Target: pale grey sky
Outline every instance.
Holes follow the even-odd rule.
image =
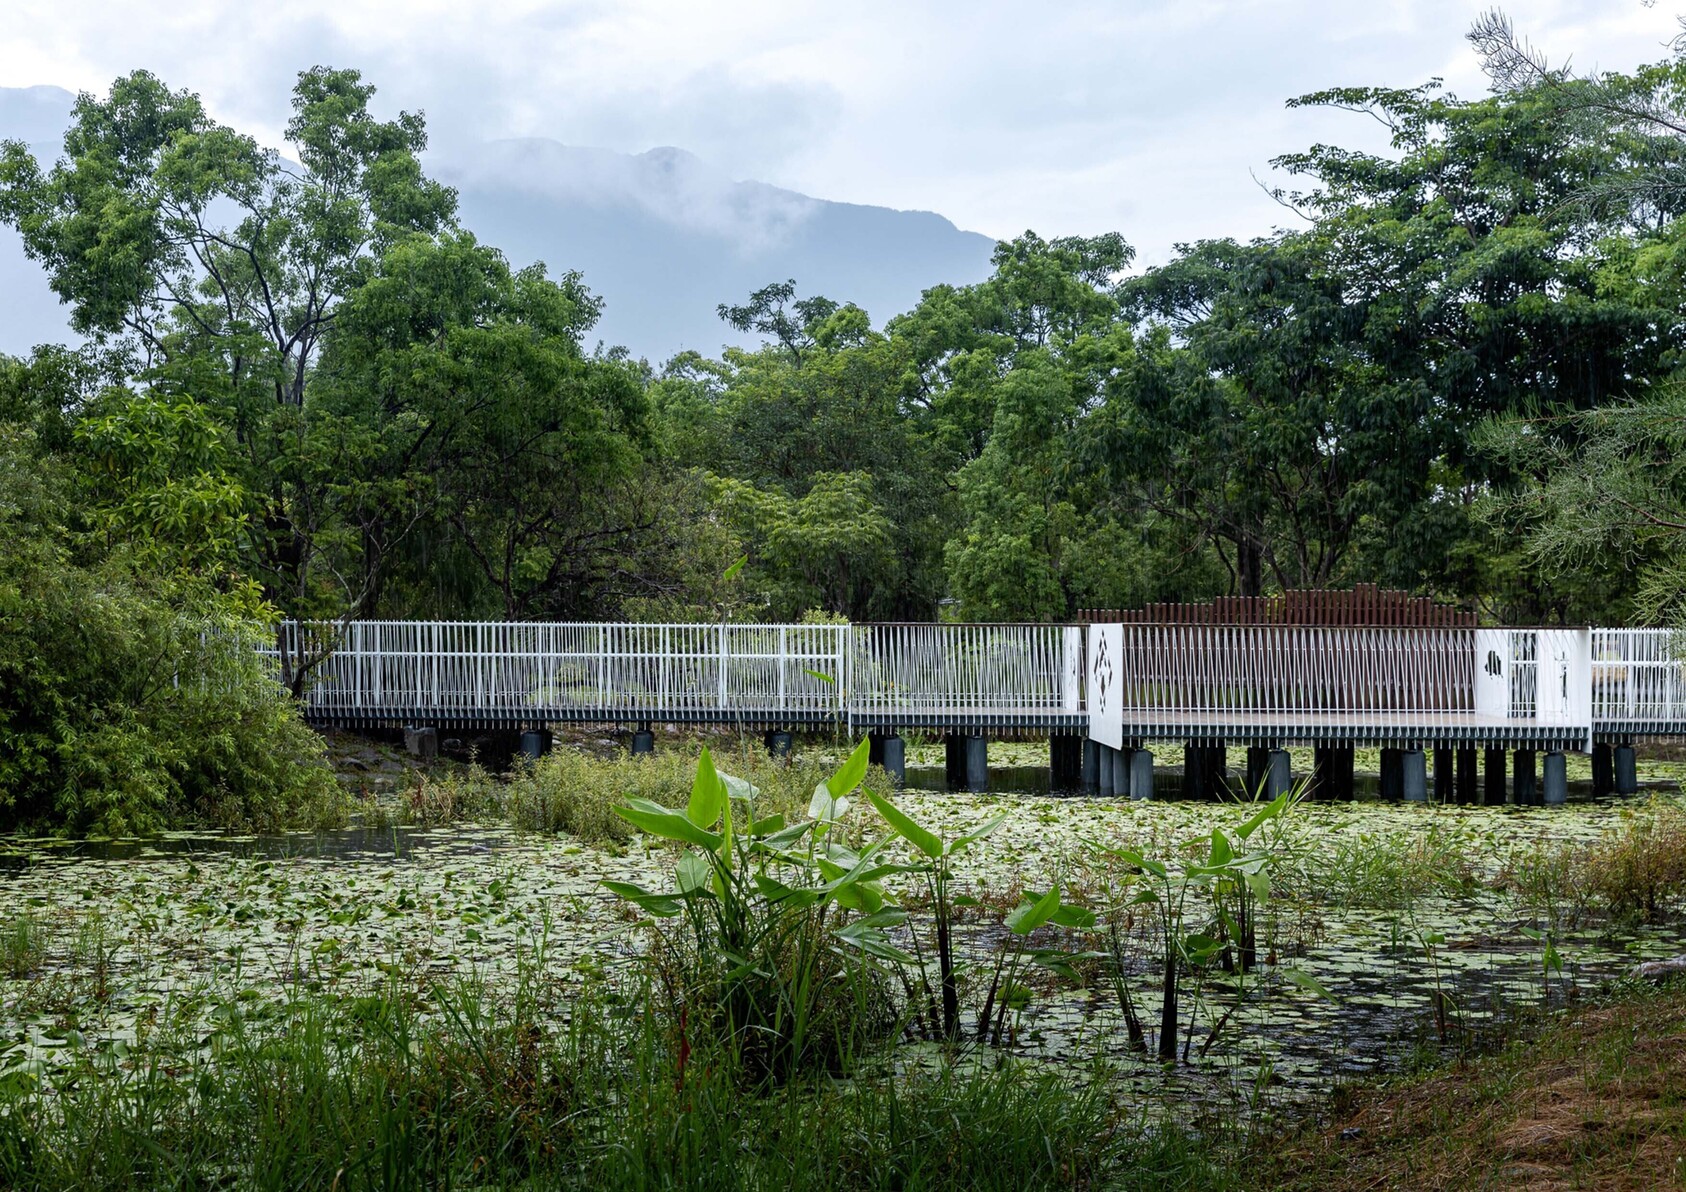
[[[1478,95],[1486,85],[1462,36],[1484,0],[1124,0],[1034,4],[979,0],[861,0],[845,5],[784,0],[526,0],[519,2],[296,0],[265,6],[217,0],[7,0],[7,34],[0,42],[0,86],[43,84],[101,91],[115,75],[141,65],[202,95],[220,118],[278,144],[291,77],[309,64],[355,65],[380,88],[379,105],[424,109],[439,145],[529,135],[629,152],[677,144],[737,177],[756,178],[825,198],[941,212],[963,227],[1000,238],[1031,227],[1047,235],[1121,231],[1153,264],[1178,240],[1264,233],[1290,217],[1256,186],[1271,157],[1321,141],[1375,146],[1377,127],[1357,116],[1283,109],[1288,96],[1337,84],[1413,85],[1438,74],[1459,94]],[[1582,68],[1624,68],[1661,58],[1678,25],[1667,0],[1516,0],[1504,7],[1537,46]]]

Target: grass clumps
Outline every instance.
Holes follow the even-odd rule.
[[[16,979],[30,977],[45,960],[47,946],[45,927],[36,916],[26,911],[10,918],[0,929],[0,969],[6,976]]]
[[[1643,1189],[1686,1186],[1686,983],[1678,981],[1660,991],[1623,989],[1621,999],[1580,1009],[1491,1057],[1420,1079],[1348,1094],[1339,1099],[1330,1121],[1300,1137],[1265,1148],[1254,1167],[1266,1186],[1302,1189],[1345,1187],[1456,1189],[1473,1187]]]
[[[160,1029],[124,1051],[86,1048],[50,1084],[17,1069],[0,1077],[0,1186],[33,1190],[176,1187],[331,1187],[354,1190],[460,1187],[805,1189],[1096,1187],[1120,1177],[1130,1154],[1105,1072],[1067,1074],[1028,1064],[945,1060],[899,1074],[885,1070],[843,1084],[822,1078],[757,1089],[745,1084],[730,1047],[704,1027],[678,1037],[637,997],[553,984],[534,966],[514,988],[496,992],[470,981],[410,991],[396,982],[352,999],[301,992],[276,1023],[249,1020],[232,1001],[207,1047],[191,1032]]]
[[[596,756],[576,749],[559,748],[534,761],[521,760],[501,782],[473,769],[454,778],[424,777],[420,806],[432,807],[440,817],[432,822],[503,815],[518,829],[547,833],[565,833],[596,844],[618,845],[628,843],[637,830],[613,811],[627,797],[667,805],[684,804],[692,788],[695,757],[675,750],[645,755]],[[776,758],[756,746],[733,753],[729,767],[757,789],[757,807],[762,815],[781,814],[794,819],[806,808],[814,790],[832,772],[830,767],[812,758]],[[880,769],[872,776],[887,788],[890,779]]]

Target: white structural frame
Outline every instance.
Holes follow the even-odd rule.
[[[353,621],[345,625],[282,623],[267,655],[308,664],[302,694],[307,716],[331,723],[533,724],[558,721],[651,722],[845,723],[852,729],[1040,730],[1083,733],[1117,749],[1130,740],[1320,741],[1585,748],[1591,741],[1686,733],[1686,635],[1645,629],[1386,628],[1152,624],[689,624]]]

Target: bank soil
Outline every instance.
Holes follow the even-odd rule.
[[[1574,1011],[1498,1055],[1462,1064],[1433,1076],[1337,1097],[1331,1116],[1315,1129],[1277,1149],[1268,1158],[1274,1184],[1285,1188],[1418,1189],[1526,1188],[1531,1189],[1635,1189],[1686,1188],[1686,981],[1677,978],[1661,992]]]

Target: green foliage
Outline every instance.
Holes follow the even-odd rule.
[[[684,930],[664,936],[654,959],[654,974],[680,1032],[705,1028],[727,1042],[734,1062],[752,1079],[783,1081],[806,1069],[848,1070],[869,1043],[887,1038],[895,1022],[879,960],[900,955],[884,934],[906,918],[887,906],[880,880],[898,868],[879,859],[881,843],[857,850],[842,842],[839,823],[869,767],[864,739],[842,767],[815,788],[806,817],[789,823],[783,813],[765,814],[753,784],[718,772],[707,749],[702,751],[683,812],[646,799],[627,798],[614,812],[646,836],[683,845],[671,891],[651,892],[631,883],[607,881],[605,887],[660,919],[681,919]]]
[[[320,741],[302,723],[257,654],[252,605],[244,588],[223,593],[186,571],[157,576],[124,547],[105,553],[65,526],[61,512],[76,505],[71,479],[57,460],[34,452],[31,437],[8,431],[0,443],[0,658],[0,820],[7,824],[116,834],[153,831],[184,821],[271,831],[298,822],[331,820],[342,814],[340,793],[323,761]]]
[[[960,1187],[1009,1190],[1098,1186],[1120,1180],[1135,1186],[1224,1186],[1205,1153],[1174,1132],[1127,1136],[1116,1121],[1112,1084],[1103,1070],[1069,1075],[1026,1063],[942,1063],[897,1074],[871,1073],[850,1082],[806,1081],[760,1092],[744,1090],[719,1043],[696,1031],[681,1039],[600,988],[555,990],[530,960],[514,989],[496,992],[469,982],[411,992],[392,984],[343,1000],[301,992],[275,1025],[251,1020],[232,996],[219,1002],[213,1046],[174,1028],[150,1032],[132,1047],[80,1051],[69,1078],[51,1089],[17,1073],[0,1082],[0,1182],[23,1191],[150,1188],[165,1184],[387,1189],[440,1187],[910,1189]]]

